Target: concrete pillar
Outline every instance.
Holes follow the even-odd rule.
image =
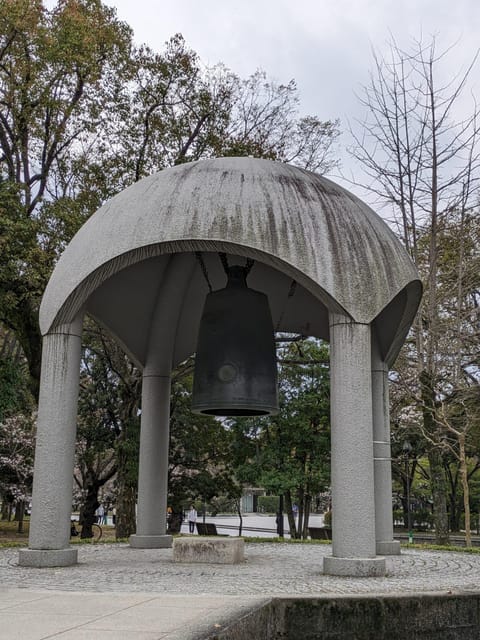
[[[169,422],[170,415],[169,411],[171,378],[170,374],[163,376],[154,373],[150,374],[146,371],[143,376],[142,391],[142,406],[140,444],[137,514],[137,529],[136,534],[130,537],[130,546],[137,548],[163,548],[172,546],[172,536],[166,534],[166,522],[168,478]]]
[[[372,387],[373,421],[374,465],[376,550],[379,555],[400,555],[400,542],[393,540],[392,481],[389,406],[388,365],[383,361],[373,327],[372,328]]]
[[[142,389],[142,397],[137,514],[137,533],[130,537],[130,546],[137,548],[163,548],[172,546],[172,536],[166,534],[166,518],[168,487],[168,463],[171,371],[176,332],[186,290],[195,266],[194,257],[190,254],[176,254],[171,257],[159,293],[152,318],[147,359],[143,374]]]
[[[32,512],[30,524],[29,548],[19,550],[19,564],[25,566],[47,567],[71,565],[77,563],[77,550],[69,547],[70,535],[77,410],[81,348],[81,331],[83,318],[79,317],[74,323],[58,327],[43,337],[42,363],[39,400],[32,500]]]
[[[331,378],[331,413],[332,453],[331,459],[333,556],[324,558],[324,572],[332,575],[375,576],[384,575],[386,570],[385,558],[376,558],[373,443],[370,325],[356,323],[344,314],[330,314]]]

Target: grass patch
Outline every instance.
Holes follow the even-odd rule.
[[[410,549],[432,551],[444,551],[475,554],[480,554],[480,547],[470,547],[468,548],[463,546],[449,545],[439,545],[428,543],[411,543],[413,544],[405,543],[401,543],[401,547],[406,549]]]
[[[18,522],[1,520],[0,523],[0,548],[19,547],[24,547],[28,545],[29,529],[29,519],[25,519],[23,525],[23,532],[18,534]],[[80,539],[80,536],[70,539],[71,544],[105,544],[121,542],[128,542],[128,539],[116,539],[115,534],[115,527],[108,525],[102,525],[102,539],[98,542],[94,542],[90,539]]]
[[[95,541],[92,539],[81,539],[80,536],[72,537],[71,540],[71,544],[104,544],[129,541],[124,539],[117,539],[115,535],[115,527],[108,525],[101,525],[102,531],[102,536],[99,541]]]
[[[23,523],[23,532],[18,534],[18,521],[6,521],[4,520],[0,521],[0,547],[19,547],[26,546],[28,542],[29,528],[29,519],[25,519]]]
[[[480,554],[480,547],[467,547],[452,545],[437,545],[429,543],[401,543],[401,548],[408,549],[431,551],[441,551],[476,554]],[[305,540],[299,539],[281,538],[277,537],[273,538],[251,537],[242,536],[246,543],[276,543],[289,544],[326,545],[331,544],[331,541],[325,540],[313,540],[309,539]]]
[[[315,540],[309,539],[306,540],[302,539],[283,538],[277,537],[272,538],[258,537],[252,537],[242,536],[242,537],[246,543],[271,543],[294,544],[319,545],[331,544],[331,541],[327,540],[313,539]]]

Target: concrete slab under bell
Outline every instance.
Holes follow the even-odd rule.
[[[173,556],[174,562],[193,563],[203,563],[236,564],[244,561],[244,541],[242,538],[226,537],[216,537],[200,536],[194,537],[176,538],[173,543]]]
[[[376,552],[379,556],[392,555],[400,555],[401,551],[400,542],[396,540],[388,540],[384,541],[376,541]]]

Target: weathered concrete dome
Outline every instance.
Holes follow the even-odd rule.
[[[174,253],[191,253],[190,273],[181,316],[177,327],[174,362],[179,362],[195,350],[196,335],[204,297],[208,290],[201,262],[195,259],[194,252],[201,252],[212,289],[223,288],[226,279],[217,252],[226,252],[230,263],[243,263],[247,256],[256,261],[248,280],[250,287],[268,293],[275,329],[328,338],[328,310],[346,311],[357,323],[375,323],[383,355],[388,362],[394,359],[416,312],[422,289],[415,267],[403,247],[382,219],[356,197],[331,181],[312,173],[286,164],[250,158],[221,158],[195,162],[167,169],[142,180],[123,191],[100,208],[79,231],[65,250],[46,289],[40,312],[41,331],[45,334],[56,326],[71,321],[82,308],[95,317],[113,333],[141,367],[145,360],[152,313],[169,257]]]

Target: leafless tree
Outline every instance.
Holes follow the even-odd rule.
[[[351,151],[355,159],[361,164],[366,177],[361,184],[376,196],[380,204],[389,207],[393,223],[419,270],[424,284],[424,298],[413,329],[414,340],[408,345],[411,365],[416,367],[413,383],[417,388],[423,420],[423,430],[433,444],[428,449],[437,542],[448,542],[448,522],[446,504],[446,484],[440,444],[445,426],[437,414],[440,400],[445,392],[445,371],[451,361],[456,363],[456,375],[449,370],[450,385],[459,386],[468,380],[468,367],[464,367],[460,334],[461,313],[470,283],[464,278],[465,254],[457,254],[455,296],[445,290],[445,282],[441,280],[444,258],[441,254],[442,237],[454,220],[462,220],[473,211],[478,202],[480,171],[480,152],[478,141],[480,127],[478,107],[474,100],[467,118],[457,119],[472,70],[477,60],[477,53],[465,69],[449,80],[443,80],[443,66],[454,48],[438,51],[437,41],[434,36],[426,45],[421,39],[413,41],[409,50],[403,50],[392,37],[388,56],[382,58],[374,51],[374,68],[359,98],[367,113],[365,119],[350,128],[354,141]],[[456,297],[456,308],[447,320],[455,326],[459,337],[449,344],[449,349],[457,351],[451,359],[442,358],[444,345],[446,304]]]

